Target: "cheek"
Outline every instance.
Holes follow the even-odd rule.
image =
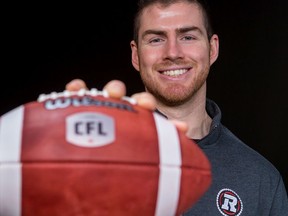
[[[209,62],[209,51],[208,49],[203,47],[204,46],[193,46],[195,47],[190,47],[186,49],[186,56],[189,57],[199,63],[203,63],[205,64]]]
[[[142,49],[140,54],[141,60],[140,58],[140,63],[142,67],[151,67],[156,63],[159,58],[159,52],[157,52],[157,50],[146,49]]]

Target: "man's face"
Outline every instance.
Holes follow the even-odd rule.
[[[136,70],[140,71],[140,74],[147,91],[151,93],[161,102],[167,105],[179,105],[190,99],[204,84],[209,72],[210,65],[217,59],[218,53],[218,39],[217,35],[213,35],[209,43],[203,19],[202,11],[197,4],[182,3],[171,4],[169,7],[162,7],[158,4],[154,4],[144,9],[140,22],[139,37],[139,43],[131,42],[132,56],[132,63]]]

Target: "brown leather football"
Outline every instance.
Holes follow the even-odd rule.
[[[211,169],[209,161],[203,152],[193,141],[189,139],[164,117],[157,113],[140,107],[128,97],[118,99],[107,97],[103,91],[92,89],[75,92],[64,92],[41,95],[37,101],[29,102],[14,109],[1,116],[0,121],[0,216],[29,216],[88,216],[92,215],[145,216],[155,215],[160,216],[178,215],[194,204],[206,191],[211,183]]]

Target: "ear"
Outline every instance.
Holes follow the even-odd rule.
[[[134,40],[130,42],[131,52],[131,58],[132,64],[137,71],[141,70],[140,69],[139,65],[138,50],[136,42]]]
[[[218,35],[214,34],[214,36],[213,34],[210,40],[210,65],[211,65],[217,60],[219,52],[219,40]]]

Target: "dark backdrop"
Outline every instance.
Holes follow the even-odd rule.
[[[112,79],[119,79],[128,84],[128,95],[138,91],[142,91],[143,87],[137,72],[131,67],[129,42],[132,36],[132,15],[136,5],[134,0],[103,2],[97,1],[92,6],[78,3],[62,5],[52,4],[31,5],[18,3],[4,8],[5,14],[1,31],[2,44],[1,93],[1,115],[6,112],[24,103],[35,100],[40,93],[49,93],[53,91],[62,91],[66,83],[74,78],[83,78],[89,86],[101,89],[106,82]],[[208,81],[208,97],[216,101],[222,110],[223,114],[223,123],[245,142],[263,155],[274,164],[283,176],[287,188],[288,182],[287,136],[288,132],[287,104],[288,80],[287,72],[288,10],[287,1],[279,0],[261,0],[247,1],[213,0],[211,4],[213,22],[220,39],[220,54],[219,58],[212,68]]]

